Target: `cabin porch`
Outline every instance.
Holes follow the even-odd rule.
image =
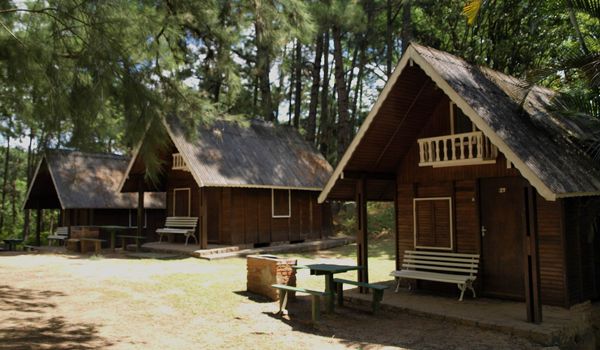
[[[184,255],[211,260],[218,259],[255,254],[270,253],[285,253],[309,251],[314,251],[333,248],[353,243],[355,239],[350,237],[339,237],[335,238],[331,238],[310,240],[294,243],[288,241],[280,242],[275,242],[267,246],[257,247],[251,244],[232,245],[214,244],[208,244],[207,249],[201,249],[198,245],[190,244],[162,242],[152,242],[146,243],[141,246],[142,251],[157,253],[164,253]],[[132,251],[136,249],[135,245],[128,245],[127,249]]]
[[[546,346],[562,345],[573,346],[581,346],[583,341],[587,345],[593,338],[593,328],[597,326],[598,319],[600,315],[600,303],[585,302],[568,308],[543,305],[544,322],[537,324],[528,322],[524,311],[526,303],[489,298],[472,298],[469,293],[461,303],[454,295],[435,294],[431,292],[417,289],[409,292],[406,287],[401,287],[398,293],[394,293],[395,281],[376,282],[382,284],[387,284],[391,287],[384,293],[384,298],[381,304],[381,310],[399,313],[407,313],[446,321],[459,324],[475,326],[479,328],[493,330],[525,337]],[[362,294],[355,288],[344,292],[345,300],[351,304],[356,304],[366,309],[370,307],[372,296],[368,294]]]

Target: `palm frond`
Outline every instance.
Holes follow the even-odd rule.
[[[565,0],[566,4],[568,7],[578,11],[584,12],[595,18],[600,19],[600,0]]]
[[[483,3],[483,0],[470,0],[463,8],[463,12],[462,12],[467,18],[467,22],[470,26],[474,24],[476,20]]]

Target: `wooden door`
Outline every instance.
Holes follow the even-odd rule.
[[[521,178],[494,178],[480,180],[480,199],[482,255],[482,265],[480,271],[483,293],[489,296],[514,299],[524,299],[523,250],[523,238],[525,234],[525,184]]]

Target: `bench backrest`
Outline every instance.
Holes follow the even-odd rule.
[[[436,272],[449,274],[466,275],[472,276],[476,275],[479,266],[480,254],[475,254],[455,253],[431,251],[418,251],[406,250],[404,254],[402,265],[402,269],[432,272]]]
[[[67,227],[57,227],[57,228],[54,234],[57,236],[62,236],[66,237],[68,236],[69,228]]]
[[[178,217],[172,216],[174,217],[168,217],[166,218],[165,227],[170,228],[184,228],[195,229],[197,225],[198,221],[198,217]]]

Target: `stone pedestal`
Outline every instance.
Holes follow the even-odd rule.
[[[264,296],[275,301],[279,300],[278,290],[271,287],[272,284],[286,284],[292,286],[296,286],[296,281],[295,270],[291,267],[297,264],[297,260],[292,258],[282,258],[271,255],[251,255],[247,257],[247,291]]]

